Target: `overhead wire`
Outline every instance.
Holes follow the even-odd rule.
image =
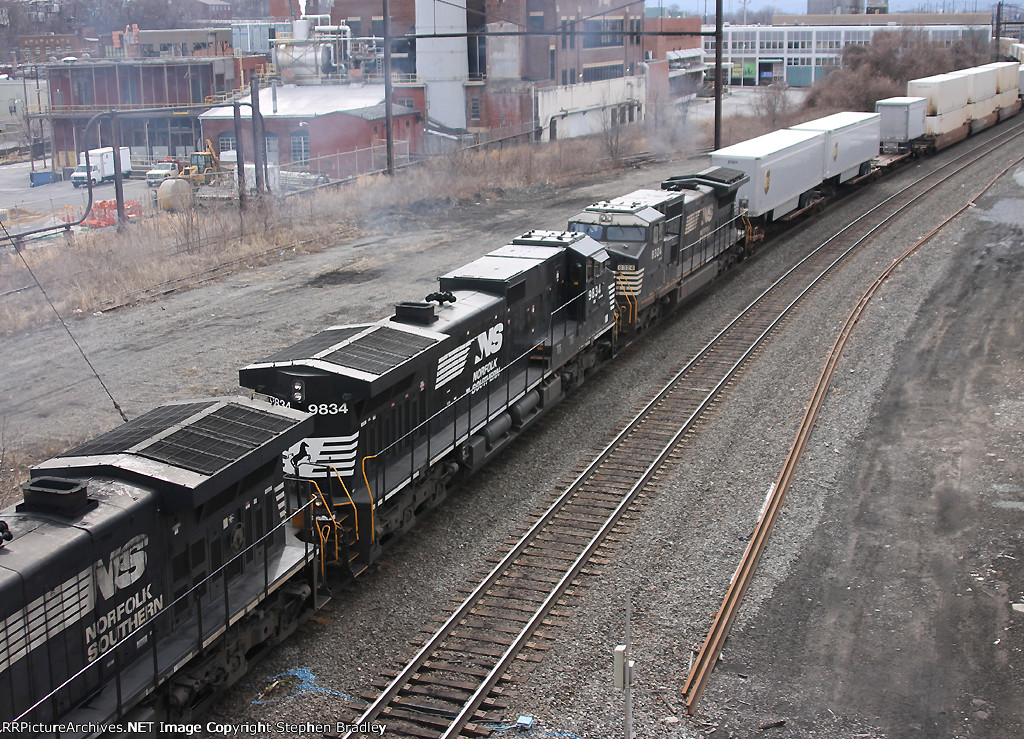
[[[126,424],[130,420],[121,406],[116,400],[91,361],[63,318],[25,258],[22,249],[18,248],[18,243],[9,233],[2,221],[0,221],[0,227],[24,266],[65,331],[98,381],[122,419]]]

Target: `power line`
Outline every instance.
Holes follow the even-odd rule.
[[[104,382],[79,343],[75,338],[67,324],[48,295],[23,255],[22,250],[18,248],[18,243],[8,232],[2,221],[0,221],[0,227],[13,246],[15,252],[19,257],[46,301],[62,326],[109,398],[124,422],[129,423],[129,419]]]

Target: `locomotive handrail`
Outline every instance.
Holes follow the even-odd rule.
[[[357,541],[360,539],[359,534],[358,512],[356,506],[348,489],[344,482],[343,477],[334,465],[327,465],[335,474],[344,491],[349,502],[353,509],[353,513],[355,520],[355,536]]]
[[[326,499],[319,485],[315,480],[311,480],[317,494],[311,496],[313,503],[319,494],[320,499],[330,518],[330,522],[336,531],[338,527],[338,522],[334,515],[333,509]],[[316,528],[317,535],[320,538],[321,550],[323,550],[325,542],[325,537],[319,523],[314,520],[313,524]],[[335,553],[334,560],[337,561],[339,557],[339,547],[336,535],[334,541]],[[322,555],[320,561],[321,571],[322,575],[326,575],[326,563]]]
[[[630,309],[629,323],[635,323],[638,311],[637,301],[632,289],[623,279],[621,275],[616,270],[615,278],[622,288],[624,296]]]
[[[367,488],[367,493],[370,503],[371,542],[375,541],[375,503],[373,493],[369,484],[366,469],[366,463],[368,459],[373,459],[377,457],[379,453],[368,456],[364,456],[361,464],[363,477]]]

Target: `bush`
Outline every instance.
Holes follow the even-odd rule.
[[[805,100],[805,107],[816,108],[873,111],[877,100],[905,94],[907,81],[989,62],[990,52],[986,43],[979,37],[964,38],[950,46],[929,40],[926,33],[918,29],[905,28],[899,31],[884,31],[876,33],[869,44],[848,46],[844,49],[842,68],[834,70],[811,87]]]

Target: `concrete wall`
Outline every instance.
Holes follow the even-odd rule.
[[[537,117],[542,141],[550,141],[552,118],[556,123],[556,137],[560,139],[600,133],[610,125],[610,110],[632,101],[641,106],[640,119],[647,107],[647,88],[646,77],[637,76],[567,86],[551,87],[537,91]]]
[[[417,72],[426,85],[427,116],[445,125],[454,128],[464,129],[467,124],[464,84],[469,75],[467,42],[464,38],[418,39],[417,44]],[[416,0],[416,33],[465,33],[467,29],[465,0],[456,0],[451,4],[436,3],[431,0]]]

